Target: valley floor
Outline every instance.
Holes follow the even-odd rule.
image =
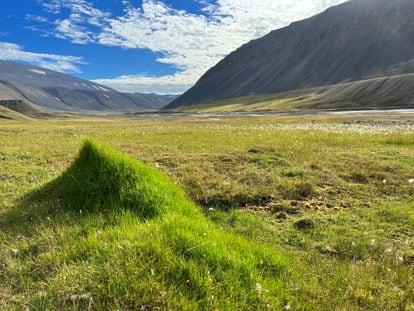
[[[237,310],[414,310],[414,117],[410,114],[388,113],[299,116],[225,117],[134,118],[85,118],[61,120],[0,120],[0,310],[44,309],[75,310],[165,310],[170,309]],[[143,223],[129,214],[91,215],[83,211],[70,212],[63,208],[58,197],[35,199],[32,194],[65,171],[75,158],[83,142],[87,137],[103,142],[163,172],[172,178],[200,208],[210,228],[235,237],[228,243],[253,243],[276,254],[281,268],[262,276],[260,265],[242,275],[246,280],[227,285],[226,278],[240,278],[238,267],[249,267],[250,255],[238,257],[230,251],[216,254],[202,234],[199,242],[177,254],[177,249],[163,250],[155,232],[167,230],[158,223]],[[156,227],[153,240],[139,245],[147,226]],[[179,236],[179,228],[169,228],[172,237]]]

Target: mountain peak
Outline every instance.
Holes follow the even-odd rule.
[[[276,30],[261,38],[250,42],[233,52],[211,69],[197,82],[195,86],[166,107],[171,108],[243,96],[276,93],[374,78],[405,74],[414,72],[414,0],[352,0],[337,6],[332,7],[322,13],[284,28]]]

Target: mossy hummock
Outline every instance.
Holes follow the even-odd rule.
[[[141,220],[148,219],[170,212],[196,213],[196,208],[186,197],[183,191],[169,178],[149,166],[131,158],[112,148],[88,139],[84,144],[78,157],[69,169],[58,180],[61,196],[65,207],[86,211],[101,211],[118,209],[123,210],[127,209],[135,212]]]

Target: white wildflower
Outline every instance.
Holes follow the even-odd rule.
[[[412,178],[407,181],[411,184],[414,184],[414,178]]]
[[[260,283],[256,283],[256,287],[255,288],[259,295],[261,295],[263,291],[263,288],[261,284]]]
[[[387,182],[387,180],[385,178],[383,181],[383,184],[386,184]]]

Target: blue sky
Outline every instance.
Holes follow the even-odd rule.
[[[67,73],[104,84],[122,91],[167,94],[178,94],[183,92],[194,84],[203,73],[240,45],[264,35],[270,31],[315,14],[331,6],[344,2],[344,0],[150,0],[26,0],[10,1],[0,2],[0,59],[27,63]]]

